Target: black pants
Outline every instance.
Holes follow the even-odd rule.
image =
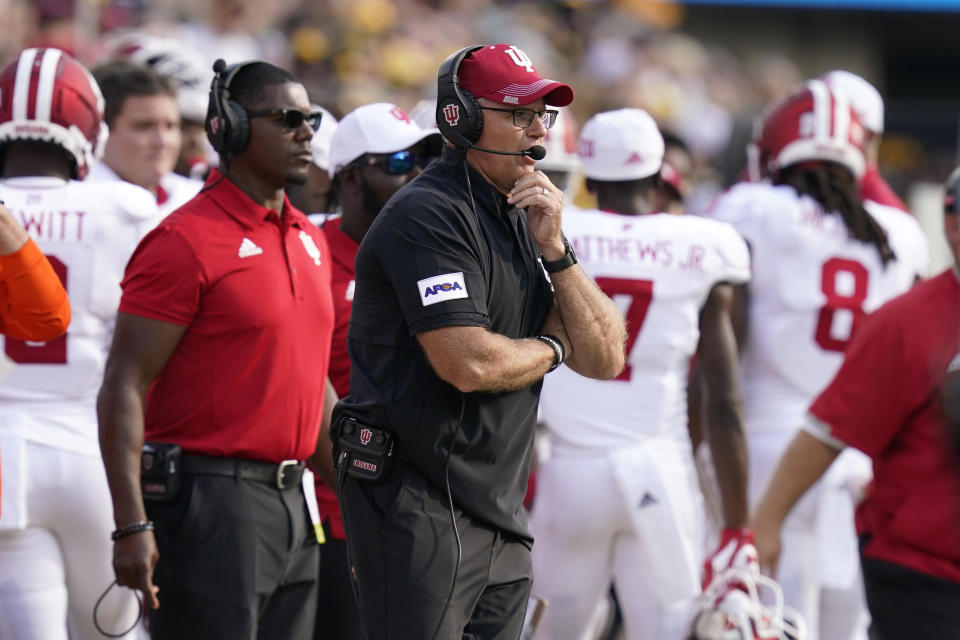
[[[149,611],[149,628],[152,640],[276,640],[309,638],[314,626],[319,553],[300,485],[281,491],[267,483],[212,475],[184,475],[178,495],[169,503],[147,503],[148,517],[155,522],[159,557],[153,580],[159,588],[160,609]]]
[[[463,554],[457,570],[457,548],[445,491],[434,485],[412,466],[398,464],[391,477],[381,485],[346,478],[341,489],[341,504],[351,556],[358,574],[361,612],[369,640],[515,640],[519,637],[531,585],[530,549],[520,541],[502,536],[497,530],[454,509]],[[435,637],[434,632],[442,617],[442,625]],[[451,596],[451,584],[456,571],[456,581]]]
[[[347,557],[347,546],[344,540],[333,539],[328,520],[324,525],[326,541],[321,548],[322,561],[320,565],[318,602],[314,640],[365,640]]]
[[[861,556],[866,596],[872,619],[871,637],[877,640],[910,640],[919,639],[960,640],[960,585],[895,564]]]

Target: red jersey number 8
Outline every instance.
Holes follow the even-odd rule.
[[[856,261],[842,258],[832,258],[824,263],[822,268],[821,289],[826,298],[826,303],[820,308],[815,333],[815,340],[822,349],[829,351],[844,352],[857,324],[865,314],[863,304],[867,298],[869,274],[866,268]],[[852,315],[849,334],[842,338],[836,336],[833,332],[836,315],[839,310],[849,311]],[[848,285],[839,291],[839,283],[845,279],[852,282],[852,291]]]
[[[67,364],[67,334],[58,338],[45,342],[28,342],[7,337],[5,341],[5,353],[13,361],[20,364]],[[68,266],[54,256],[49,254],[46,256],[66,289]]]

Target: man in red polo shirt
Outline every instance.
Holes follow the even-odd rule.
[[[326,430],[332,392],[324,395],[333,317],[330,282],[331,259],[324,236],[283,196],[286,183],[305,180],[311,158],[309,142],[321,116],[311,112],[305,88],[287,72],[260,60],[227,67],[218,60],[207,119],[208,135],[221,156],[220,171],[213,171],[203,191],[146,236],[128,263],[114,338],[98,403],[101,447],[114,503],[114,567],[119,584],[141,590],[149,605],[151,638],[305,638],[313,631],[319,555],[305,498],[312,497],[312,479],[302,480],[305,458],[333,482],[331,446]],[[183,453],[179,468],[156,477],[155,456],[142,458],[151,479],[141,491],[141,447],[145,439],[159,452],[177,444]],[[178,478],[179,488],[164,495],[171,475]]]
[[[786,450],[753,517],[760,562],[775,571],[780,549],[780,531],[783,521],[801,496],[827,469],[845,446],[855,447],[872,457],[874,481],[856,512],[864,585],[877,639],[886,640],[905,638],[960,638],[960,490],[960,471],[950,446],[941,393],[949,374],[960,367],[960,215],[947,207],[943,229],[957,264],[943,273],[918,285],[866,317],[850,343],[842,366],[833,381],[812,404],[806,422]]]
[[[418,174],[424,161],[439,154],[442,142],[438,129],[421,129],[400,107],[387,103],[376,103],[360,107],[345,116],[330,140],[329,171],[341,202],[342,215],[326,218],[322,228],[330,248],[332,259],[332,280],[335,320],[331,349],[329,376],[338,396],[343,397],[349,393],[350,362],[347,350],[347,336],[355,284],[354,263],[359,244],[370,225],[388,199]],[[363,640],[364,634],[350,582],[343,522],[336,494],[326,483],[317,480],[316,491],[327,540],[320,569],[320,592],[315,639]]]

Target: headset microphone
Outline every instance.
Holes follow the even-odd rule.
[[[536,161],[542,160],[546,155],[546,148],[540,145],[535,145],[528,149],[523,152],[524,155],[530,157]]]
[[[546,149],[540,145],[535,145],[528,149],[522,151],[514,152],[503,151],[485,148],[470,144],[468,148],[483,152],[501,155],[532,157],[536,161],[542,160],[546,155]]]

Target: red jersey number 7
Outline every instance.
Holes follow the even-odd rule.
[[[631,352],[641,329],[653,297],[653,281],[635,279],[604,277],[598,277],[596,282],[600,289],[607,295],[613,299],[619,296],[625,296],[630,300],[625,314],[627,329],[627,339],[626,348],[627,360],[629,364]],[[628,363],[623,371],[614,379],[618,380],[629,381],[632,371],[631,367]]]

